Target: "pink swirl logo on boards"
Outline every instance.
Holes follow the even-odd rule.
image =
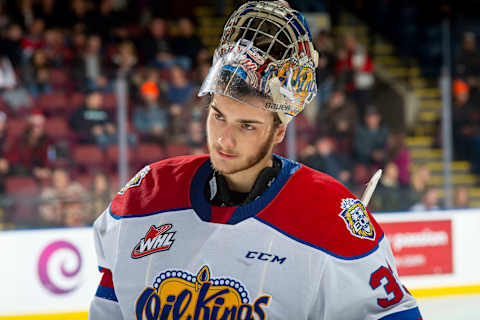
[[[72,243],[65,241],[55,241],[44,248],[40,255],[37,266],[39,279],[42,284],[46,289],[55,294],[65,294],[75,290],[78,286],[78,281],[75,281],[79,274],[82,266],[82,259],[79,251]]]

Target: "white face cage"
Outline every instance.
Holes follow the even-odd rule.
[[[308,26],[302,14],[278,3],[261,1],[246,3],[237,9],[227,21],[220,43],[215,52],[213,65],[200,90],[199,95],[211,94],[215,93],[225,95],[245,103],[272,111],[278,112],[281,120],[286,123],[303,110],[304,106],[312,100],[316,93],[315,70],[318,59],[318,53],[314,50]]]

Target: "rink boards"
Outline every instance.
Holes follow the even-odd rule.
[[[2,283],[0,305],[0,319],[87,319],[87,309],[97,287],[100,275],[97,268],[91,228],[80,228],[66,229],[55,229],[8,231],[0,231],[0,246],[3,250],[3,262],[0,266],[0,283]],[[426,298],[452,295],[480,293],[480,254],[478,248],[480,241],[480,209],[421,213],[375,214],[376,218],[384,228],[395,255],[400,275],[405,286],[418,298]]]

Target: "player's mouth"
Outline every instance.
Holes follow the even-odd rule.
[[[218,150],[217,149],[217,153],[223,158],[230,159],[234,159],[232,158],[238,157],[236,155],[222,152]]]

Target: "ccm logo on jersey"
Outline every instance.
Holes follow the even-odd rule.
[[[209,267],[205,265],[200,269],[196,275],[180,270],[168,270],[161,273],[156,279],[152,287],[145,288],[138,298],[135,306],[136,320],[183,319],[198,320],[203,319],[216,320],[237,319],[262,320],[267,318],[264,308],[268,306],[271,297],[267,295],[261,296],[251,302],[246,288],[239,282],[228,277],[212,278]]]
[[[287,257],[280,257],[276,255],[262,252],[252,251],[248,251],[248,252],[245,257],[249,259],[254,259],[258,260],[265,261],[282,264],[286,261]]]
[[[148,255],[157,252],[169,250],[172,245],[174,241],[173,237],[175,233],[174,231],[170,232],[166,232],[172,228],[172,224],[165,224],[158,227],[154,225],[150,226],[149,230],[146,234],[144,238],[139,241],[132,251],[131,258],[137,259]]]
[[[365,239],[375,240],[375,231],[373,225],[370,220],[367,212],[361,201],[355,199],[349,198],[347,199],[342,199],[341,207],[343,210],[339,215],[344,221],[347,227],[351,234],[357,237]]]

